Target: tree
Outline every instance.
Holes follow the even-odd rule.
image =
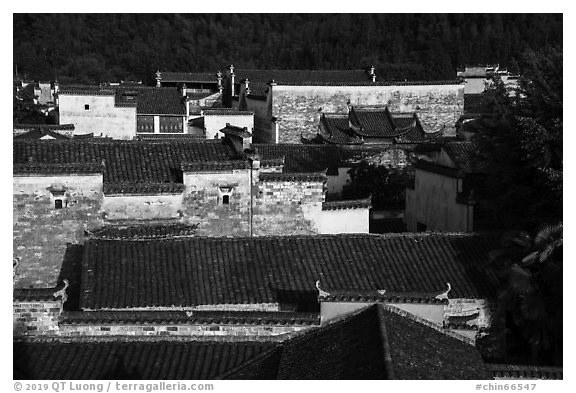
[[[46,116],[41,110],[42,106],[34,102],[35,97],[34,94],[33,86],[29,85],[13,95],[13,124],[46,124]]]
[[[543,223],[559,222],[562,218],[562,181],[563,167],[562,146],[563,142],[562,129],[562,50],[552,50],[545,53],[526,52],[520,67],[522,75],[516,88],[508,89],[498,80],[486,93],[491,101],[489,113],[473,123],[476,130],[476,139],[483,155],[488,158],[486,186],[478,192],[479,206],[493,228],[513,229],[534,228]]]
[[[358,199],[372,196],[372,204],[375,210],[403,210],[405,207],[405,192],[406,188],[413,180],[413,173],[410,173],[407,168],[400,169],[388,168],[384,166],[370,164],[363,160],[349,172],[351,183],[344,188],[342,195],[344,199]]]
[[[562,283],[563,273],[563,227],[561,222],[554,225],[545,225],[533,236],[523,231],[508,232],[502,238],[502,248],[491,252],[491,258],[498,266],[502,274],[502,281],[500,299],[507,316],[508,335],[507,339],[509,355],[515,356],[529,355],[529,361],[534,364],[554,365],[561,366],[563,337],[562,321],[563,291]],[[528,352],[523,354],[523,349]]]

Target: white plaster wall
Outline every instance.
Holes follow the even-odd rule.
[[[320,229],[321,234],[359,233],[369,233],[369,208],[363,208],[361,209],[349,209],[327,210],[322,210]]]
[[[327,176],[327,194],[341,195],[344,186],[349,184],[351,180],[350,177],[349,172],[351,168],[345,167],[341,167],[343,168],[338,168],[338,174],[335,176]]]
[[[444,319],[444,304],[426,304],[404,303],[390,303],[390,305],[399,308],[424,319],[442,326]],[[320,307],[320,314],[322,323],[335,318],[352,312],[376,303],[372,302],[321,302]]]
[[[217,134],[219,139],[220,138],[224,137],[224,133],[218,132],[222,129],[226,127],[226,123],[238,127],[247,127],[248,131],[252,133],[254,126],[254,115],[249,115],[204,115],[204,124],[206,131],[206,139],[213,139]]]
[[[70,175],[50,176],[23,176],[13,175],[13,194],[35,194],[39,196],[44,195],[49,195],[50,193],[47,188],[55,186],[63,186],[71,190],[86,193],[101,193],[103,184],[103,174],[83,175],[78,175],[68,174]]]
[[[103,200],[102,208],[108,220],[139,220],[162,219],[177,218],[181,216],[179,212],[182,208],[183,194],[177,194],[175,195],[120,195],[114,196],[106,195]]]
[[[75,127],[74,134],[82,134],[93,133],[98,136],[101,134],[117,139],[132,139],[136,134],[136,107],[114,107],[115,99],[113,95],[105,96],[75,95],[69,95],[65,94],[59,96],[59,108],[60,124],[74,124]],[[87,103],[91,109],[84,110]]]
[[[407,229],[412,232],[416,231],[416,223],[420,222],[426,225],[428,230],[437,231],[462,232],[466,232],[468,227],[468,206],[456,202],[457,192],[457,179],[431,172],[425,171],[420,169],[416,169],[415,184],[415,190],[408,189],[406,197],[406,219]]]
[[[466,78],[465,81],[466,82],[465,87],[465,94],[477,94],[481,93],[485,90],[486,80],[486,79],[482,77],[480,78]]]

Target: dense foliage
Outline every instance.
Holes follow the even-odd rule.
[[[491,258],[497,265],[502,275],[500,299],[507,316],[507,335],[506,339],[508,360],[528,362],[529,363],[562,366],[563,341],[563,227],[561,223],[542,227],[533,235],[523,231],[508,232],[503,236],[501,248],[492,252]]]
[[[497,63],[508,65],[525,50],[562,45],[562,15],[555,14],[270,14],[14,14],[14,65],[19,75],[32,79],[52,80],[56,77],[63,82],[89,83],[133,78],[151,84],[156,69],[175,71],[216,71],[231,63],[243,68],[286,69],[356,69],[374,65],[379,75],[387,79],[454,79],[456,67],[464,64]]]
[[[365,161],[361,161],[358,165],[352,168],[349,172],[351,183],[344,187],[342,195],[343,199],[359,199],[371,196],[372,200],[372,205],[375,210],[405,210],[405,198],[406,188],[413,183],[415,173],[407,168],[389,168],[380,165],[370,164]]]
[[[542,223],[555,223],[562,220],[563,179],[563,63],[562,50],[552,50],[540,53],[528,52],[519,65],[522,77],[517,88],[512,90],[512,95],[500,83],[488,92],[492,101],[490,114],[484,116],[473,123],[477,131],[476,138],[484,155],[488,158],[489,166],[485,185],[479,190],[482,210],[486,220],[490,221],[493,228],[533,230]]]

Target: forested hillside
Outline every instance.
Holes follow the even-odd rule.
[[[495,63],[508,66],[527,49],[539,50],[551,46],[562,47],[562,15],[554,14],[254,14],[14,14],[14,70],[19,76],[31,79],[53,80],[56,74],[61,82],[88,83],[134,79],[152,84],[155,70],[186,71],[216,71],[232,63],[242,68],[295,69],[355,69],[374,65],[379,75],[387,79],[446,79],[454,77],[456,67],[464,64]]]

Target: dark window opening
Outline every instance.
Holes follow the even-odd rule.
[[[229,197],[230,199],[229,195],[224,195],[223,198],[223,204],[229,204]]]
[[[417,222],[417,232],[423,232],[427,230],[427,225],[423,224],[424,223]]]
[[[62,199],[56,199],[55,202],[55,208],[58,209],[62,209],[63,207],[63,203]]]
[[[89,104],[85,104],[85,106],[84,104],[85,110],[89,110],[90,109],[90,105]]]

